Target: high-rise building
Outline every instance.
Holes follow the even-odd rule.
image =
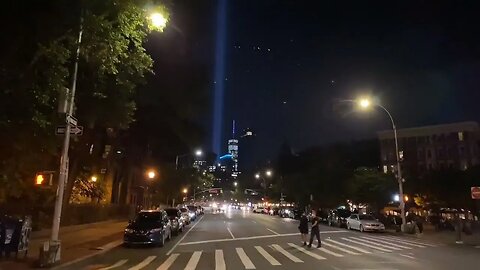
[[[232,134],[232,138],[228,140],[228,152],[231,156],[233,162],[231,170],[232,172],[232,176],[234,175],[238,175],[239,171],[238,163],[239,155],[239,143],[238,139],[235,138],[235,120],[233,120]]]

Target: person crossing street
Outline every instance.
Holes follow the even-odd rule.
[[[308,247],[311,247],[313,242],[314,237],[316,237],[318,241],[318,245],[317,248],[320,248],[321,246],[321,242],[319,228],[319,219],[315,210],[312,210],[312,225],[311,230],[310,241]]]

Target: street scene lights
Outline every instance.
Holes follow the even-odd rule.
[[[95,176],[91,176],[90,180],[93,182],[96,182],[97,181],[97,177]]]
[[[272,171],[271,170],[267,170],[265,174],[267,175],[265,176],[270,176],[268,177],[272,176]]]
[[[166,27],[168,21],[168,17],[166,17],[163,13],[159,12],[154,12],[150,14],[149,18],[151,27],[156,30],[161,31]]]
[[[204,155],[203,154],[202,150],[197,150],[196,149],[195,154],[197,157]]]
[[[186,188],[185,188],[181,191],[185,194],[187,194],[188,193],[188,189]]]
[[[400,163],[400,154],[398,144],[398,138],[396,126],[393,118],[390,112],[382,105],[376,102],[374,103],[371,102],[371,99],[363,97],[356,100],[345,100],[347,101],[356,103],[361,109],[366,109],[372,106],[375,106],[380,108],[388,115],[391,122],[392,128],[394,135],[394,139],[396,156],[397,174],[397,178],[399,189],[399,207],[401,212],[402,224],[402,231],[406,224],[405,201],[403,190],[403,181],[401,168]]]
[[[238,182],[234,182],[233,184],[235,188],[236,187],[238,186]]]
[[[193,155],[197,157],[199,157],[203,155],[203,151],[201,149],[197,149],[192,153],[188,153],[177,155],[175,161],[175,166],[176,170],[178,170],[178,166],[180,158],[182,158]]]
[[[147,174],[147,178],[151,180],[152,178],[153,180],[156,176],[156,172],[153,170],[148,170],[146,176]]]

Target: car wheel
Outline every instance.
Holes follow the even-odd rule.
[[[347,229],[350,230],[351,230],[351,227],[349,223],[347,223]]]
[[[364,229],[362,225],[360,224],[359,228],[360,232],[364,232]]]

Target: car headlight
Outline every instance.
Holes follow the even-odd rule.
[[[127,228],[123,231],[126,233],[130,233],[129,234],[134,232],[134,230],[129,228]]]
[[[290,214],[290,210],[285,210],[286,215],[287,214]]]

